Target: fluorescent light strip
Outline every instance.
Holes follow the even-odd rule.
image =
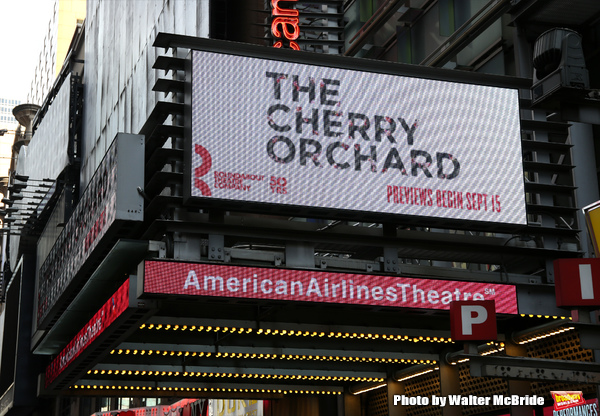
[[[424,375],[430,373],[434,371],[439,370],[439,367],[434,367],[436,368],[431,368],[411,374],[408,375],[403,377],[398,380],[399,382],[403,381]]]
[[[382,383],[368,387],[365,388],[352,393],[353,395],[357,395],[370,391],[382,388],[387,386],[387,382],[382,382]]]
[[[538,340],[547,338],[556,335],[573,330],[574,329],[576,328],[572,327],[564,327],[566,328],[557,329],[547,333],[543,333],[538,335],[534,335],[518,342],[519,345],[522,345],[533,342]]]

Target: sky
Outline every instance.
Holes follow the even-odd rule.
[[[2,60],[0,64],[0,98],[16,99],[25,102],[33,77],[39,54],[42,49],[45,36],[48,30],[54,0],[0,0],[0,56]]]

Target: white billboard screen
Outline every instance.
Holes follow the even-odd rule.
[[[519,115],[518,90],[512,89],[418,78],[193,50],[191,81],[191,152],[189,198],[242,202],[372,213],[523,225],[526,221]]]

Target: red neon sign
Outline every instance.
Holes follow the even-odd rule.
[[[282,48],[284,45],[284,40],[287,41],[289,47],[295,50],[300,50],[298,43],[294,41],[299,37],[300,32],[299,21],[299,14],[298,10],[290,8],[283,8],[278,4],[283,0],[271,0],[272,12],[271,32],[274,37],[278,39],[273,46],[276,48]],[[298,0],[285,0],[289,2],[295,2]]]
[[[161,261],[146,261],[144,267],[144,293],[236,298],[264,299],[306,302],[335,303],[410,308],[448,310],[452,301],[461,300],[495,300],[497,313],[517,314],[518,310],[515,285],[510,285],[387,276],[368,275],[294,270]]]

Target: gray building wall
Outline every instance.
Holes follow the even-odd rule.
[[[82,180],[82,190],[92,176],[117,132],[138,133],[157,101],[164,98],[164,94],[152,91],[157,76],[152,67],[156,57],[155,49],[151,46],[158,32],[166,32],[208,38],[209,22],[209,0],[124,0],[114,1],[88,0],[87,7],[85,50],[84,101]]]

